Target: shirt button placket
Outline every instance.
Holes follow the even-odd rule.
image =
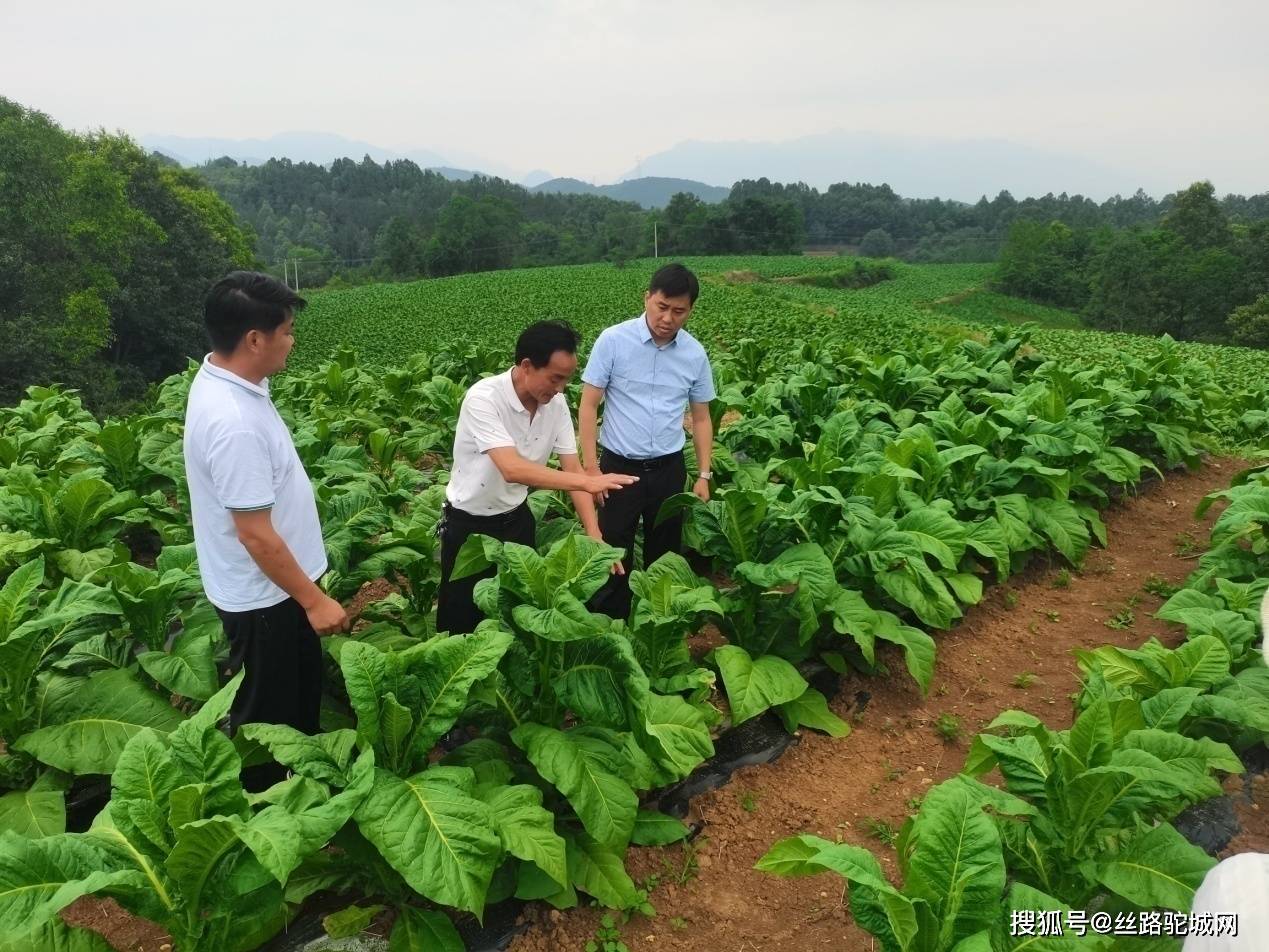
[[[656,396],[658,360],[660,352],[659,348],[654,345],[654,349],[652,357],[651,390],[649,397],[649,431],[650,445],[648,451],[650,457],[657,455],[656,436]]]

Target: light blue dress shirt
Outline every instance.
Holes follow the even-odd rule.
[[[668,344],[657,346],[643,314],[636,318],[607,328],[597,338],[582,376],[583,382],[605,390],[600,445],[630,459],[649,459],[681,451],[685,442],[683,415],[688,403],[707,403],[716,397],[711,366],[703,346],[682,328]]]

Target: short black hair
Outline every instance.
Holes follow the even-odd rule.
[[[291,315],[305,307],[307,302],[283,282],[267,274],[245,271],[233,271],[212,286],[204,300],[204,323],[213,349],[220,354],[231,354],[250,330],[273,332]]]
[[[647,291],[650,295],[659,291],[669,298],[680,297],[685,294],[689,296],[692,306],[696,302],[699,292],[699,283],[695,273],[680,263],[673,263],[664,266],[656,271],[652,277]]]
[[[544,320],[532,324],[521,333],[517,341],[515,351],[515,364],[520,363],[527,358],[536,369],[546,366],[550,361],[552,354],[558,351],[576,354],[580,341],[579,334],[567,322],[556,320]]]

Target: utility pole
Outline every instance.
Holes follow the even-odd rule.
[[[653,222],[654,228],[654,258],[659,258],[658,224],[655,218]]]
[[[299,259],[294,259],[293,263],[295,283],[295,290],[297,294],[300,292],[299,263]]]

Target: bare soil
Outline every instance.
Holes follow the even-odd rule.
[[[881,841],[913,812],[909,802],[961,769],[972,736],[1005,708],[1031,711],[1056,730],[1070,725],[1079,677],[1072,651],[1107,644],[1134,647],[1153,635],[1171,646],[1181,642],[1184,630],[1151,617],[1163,600],[1142,588],[1153,575],[1178,586],[1194,568],[1215,510],[1202,522],[1192,516],[1204,494],[1225,487],[1242,461],[1213,459],[1197,473],[1178,472],[1107,511],[1109,548],[1092,551],[1079,572],[1039,564],[992,591],[954,629],[940,635],[933,690],[923,699],[896,654],[887,658],[890,677],[849,676],[831,707],[854,725],[851,735],[837,740],[809,731],[776,763],[742,769],[728,785],[694,801],[690,819],[704,823],[702,835],[689,847],[631,850],[627,866],[637,881],[658,880],[650,899],[659,914],[653,919],[637,916],[620,930],[631,952],[659,949],[750,952],[755,950],[865,952],[876,949],[872,938],[851,922],[840,878],[830,875],[788,881],[756,872],[752,866],[776,839],[803,832],[836,838],[874,850],[894,881],[899,881],[893,850]],[[533,910],[531,930],[511,944],[512,952],[580,952],[599,928],[602,910]],[[1269,849],[1269,779],[1261,775],[1237,807],[1244,829],[1229,850]],[[955,719],[964,733],[947,742],[934,726],[942,714]],[[1242,791],[1243,778],[1229,778],[1229,789]],[[861,691],[871,696],[860,711]]]
[[[365,583],[360,587],[351,600],[346,603],[345,607],[351,621],[355,625],[368,605],[380,601],[391,594],[400,592],[400,587],[385,579],[376,579]]]
[[[113,900],[87,896],[79,899],[63,910],[62,917],[69,925],[87,928],[102,934],[115,949],[130,952],[171,952],[172,940],[165,930],[150,921],[134,916],[125,910]]]

